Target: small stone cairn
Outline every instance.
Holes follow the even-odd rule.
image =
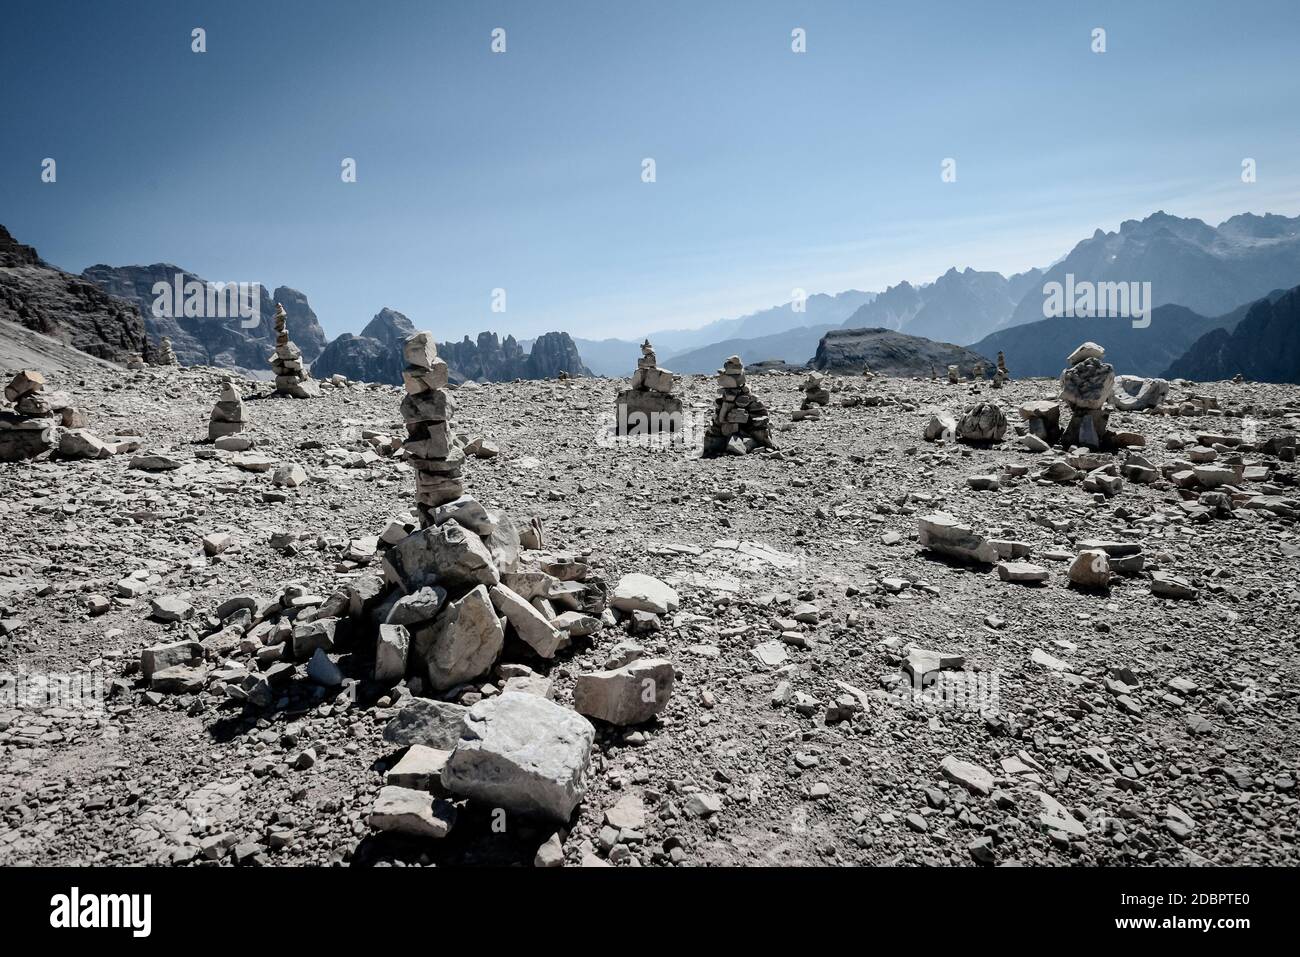
[[[447,363],[438,357],[436,343],[430,332],[420,331],[405,341],[403,349],[406,366],[403,377],[406,394],[401,405],[401,413],[409,436],[404,445],[416,474],[416,499],[421,528],[432,527],[434,511],[465,494],[461,478],[465,453],[455,442],[450,426],[456,403],[448,388],[449,374]]]
[[[831,397],[830,391],[824,387],[824,378],[821,373],[811,372],[802,386],[805,396],[799,409],[792,412],[792,421],[800,421],[806,419],[816,420],[820,418],[821,414],[820,408],[828,404]]]
[[[723,454],[745,454],[760,448],[775,448],[769,433],[769,413],[767,407],[751,393],[746,384],[743,364],[739,356],[730,356],[717,376],[718,396],[715,402],[714,419],[705,434],[703,453],[707,458]]]
[[[287,315],[282,305],[278,303],[275,316],[276,342],[275,350],[268,360],[275,375],[275,393],[296,398],[314,398],[320,395],[319,383],[309,377],[303,366],[301,350],[290,340],[286,326]]]
[[[158,366],[175,366],[179,364],[173,349],[171,341],[168,336],[163,336],[156,356],[153,363]]]
[[[245,429],[247,419],[246,410],[240,394],[231,381],[227,379],[222,384],[219,398],[212,409],[208,429],[208,439],[212,441],[241,432]]]
[[[1005,363],[1005,355],[1000,349],[997,355],[997,364],[992,383],[992,387],[1000,389],[1010,379],[1010,375]]]
[[[825,406],[829,403],[831,396],[830,391],[825,387],[823,374],[816,372],[810,373],[802,386],[805,396],[801,407],[806,410],[811,409],[816,406]]]
[[[65,393],[45,391],[45,379],[41,372],[26,370],[17,373],[4,390],[4,398],[15,405],[14,411],[0,411],[0,461],[14,462],[35,457],[54,448],[54,414],[70,404]]]
[[[617,400],[616,431],[619,436],[636,436],[678,432],[682,431],[683,409],[681,399],[673,394],[674,376],[669,370],[657,368],[656,353],[647,338],[641,345],[641,356],[631,378],[631,387],[619,393]]]
[[[1104,361],[1104,348],[1092,342],[1085,342],[1074,351],[1067,360],[1069,367],[1062,372],[1060,379],[1061,390],[1060,398],[1070,410],[1071,418],[1065,429],[1062,442],[1066,447],[1083,446],[1095,450],[1102,448],[1111,442],[1107,432],[1109,413],[1105,407],[1114,390],[1115,376],[1113,367]]]

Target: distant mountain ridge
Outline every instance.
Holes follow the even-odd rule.
[[[93,283],[43,262],[33,247],[19,243],[4,227],[0,225],[0,318],[55,339],[91,356],[119,363],[146,349],[145,324],[135,303],[107,294]]]
[[[1290,288],[1300,281],[1300,217],[1239,213],[1214,228],[1198,219],[1176,217],[1159,211],[1142,220],[1125,220],[1117,232],[1095,231],[1092,237],[1077,244],[1066,257],[1042,274],[1040,288],[1051,282],[1064,283],[1070,274],[1075,282],[1151,282],[1152,305],[1178,304],[1204,316],[1223,315],[1243,303],[1260,298],[1276,288]],[[1031,290],[1021,298],[1008,324],[1013,326],[1043,320],[1044,295]]]
[[[507,335],[503,341],[494,332],[483,332],[473,341],[467,336],[460,342],[438,343],[438,354],[448,363],[450,380],[458,384],[471,379],[484,382],[553,378],[562,372],[572,375],[592,375],[591,371],[584,366],[575,344],[567,333],[551,332],[538,337],[527,354],[513,336]],[[385,306],[366,326],[359,335],[344,333],[330,343],[312,365],[312,373],[320,379],[339,374],[353,380],[401,384],[404,362],[402,348],[404,340],[416,331],[414,324],[402,313]]]
[[[793,365],[801,366],[809,363],[823,335],[837,326],[824,324],[795,328],[770,335],[751,338],[728,339],[677,355],[663,363],[672,371],[684,374],[713,374],[730,355],[738,355],[747,366],[770,360],[778,360]]]
[[[580,338],[574,340],[586,364],[598,375],[621,377],[629,375],[639,357],[641,339],[648,337],[655,346],[660,362],[675,371],[691,372],[688,368],[711,362],[694,354],[704,349],[714,355],[726,343],[766,339],[766,343],[748,348],[774,348],[779,351],[762,358],[788,358],[791,362],[805,363],[812,352],[793,358],[794,353],[802,350],[809,338],[809,333],[799,333],[794,330],[838,324],[858,308],[875,297],[876,293],[848,290],[837,294],[818,293],[807,297],[797,311],[793,301],[739,317],[714,321],[696,329],[674,329],[649,332],[636,339],[611,338],[599,340]],[[771,338],[788,332],[793,333],[788,340]]]
[[[297,290],[281,286],[270,292],[264,287],[257,285],[257,310],[248,327],[238,315],[220,318],[210,316],[160,315],[155,314],[155,285],[162,283],[170,288],[192,282],[209,285],[207,280],[181,267],[166,263],[156,263],[148,266],[113,266],[98,264],[87,268],[81,275],[107,293],[135,304],[143,318],[151,342],[156,345],[164,335],[170,338],[174,352],[182,365],[207,365],[259,373],[267,369],[267,359],[275,344],[274,316],[277,304],[285,306],[289,336],[301,348],[305,361],[312,362],[326,346],[325,334],[305,295]]]
[[[1195,341],[1165,372],[1165,377],[1209,381],[1226,380],[1238,374],[1255,381],[1281,383],[1300,383],[1300,285],[1285,292],[1276,292],[1249,305],[1243,317],[1232,326],[1213,329]]]
[[[1041,270],[1035,269],[1008,278],[995,271],[978,271],[968,267],[960,271],[953,267],[932,282],[916,286],[906,281],[890,287],[856,311],[841,324],[845,328],[887,328],[917,336],[964,344],[972,342],[1007,324],[1020,298],[1041,278]]]

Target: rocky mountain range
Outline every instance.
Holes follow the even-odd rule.
[[[401,340],[416,331],[410,320],[400,312],[385,307],[365,326],[359,335],[345,332],[330,342],[313,362],[311,368],[314,376],[324,379],[339,373],[352,380],[396,384],[402,382],[401,371],[405,364],[402,357]]]
[[[1116,232],[1097,231],[1054,265],[1005,277],[998,272],[952,268],[929,284],[897,283],[878,294],[856,290],[809,296],[800,312],[789,303],[693,329],[666,330],[650,334],[665,366],[683,374],[712,372],[728,355],[740,355],[747,365],[768,361],[797,366],[809,363],[830,330],[885,329],[940,343],[958,343],[991,359],[1001,348],[1016,375],[1053,375],[1079,335],[1101,342],[1121,372],[1155,376],[1175,364],[1194,343],[1216,329],[1230,335],[1255,300],[1300,282],[1300,217],[1242,214],[1214,226],[1158,212],[1141,220],[1126,220]],[[0,226],[0,315],[102,358],[121,360],[167,334],[182,365],[205,364],[262,374],[274,336],[272,317],[277,303],[286,309],[290,335],[318,374],[392,382],[401,381],[394,341],[414,327],[400,312],[383,309],[359,335],[344,334],[330,344],[304,294],[284,286],[260,293],[256,321],[245,330],[242,320],[155,315],[155,284],[205,280],[177,266],[91,266],[79,278],[42,262],[31,247],[20,245]],[[560,372],[622,376],[635,366],[640,338],[591,340],[555,333],[524,342],[487,332],[441,346],[456,377],[484,381],[550,377]],[[1144,330],[1121,318],[1042,319],[1045,288],[1070,276],[1073,283],[1150,282],[1152,326]],[[1226,361],[1241,350],[1218,336],[1200,351],[1199,368],[1212,351]],[[830,355],[851,354],[850,338],[833,337]]]
[[[1069,344],[1088,339],[1105,347],[1107,359],[1122,375],[1161,376],[1202,338],[1215,331],[1231,333],[1260,299],[1256,299],[1219,316],[1203,316],[1181,305],[1162,305],[1152,310],[1149,326],[1135,326],[1131,319],[1120,317],[1064,318],[1044,319],[998,331],[970,347],[990,359],[1002,350],[1014,375],[1053,376],[1060,374],[1060,352],[1074,348]],[[1300,365],[1293,365],[1291,379],[1276,379],[1267,381],[1300,381]],[[1284,295],[1284,290],[1274,290],[1264,301],[1275,301]]]
[[[33,247],[18,243],[4,227],[0,225],[0,318],[60,341],[90,355],[111,361],[121,362],[145,349],[145,323],[134,303],[107,294],[95,284],[43,262]]]
[[[915,286],[906,281],[890,287],[857,310],[842,323],[844,328],[887,328],[913,335],[966,344],[981,338],[1007,322],[1020,299],[1042,275],[1037,269],[1008,278],[997,272],[966,269],[959,271],[954,267],[931,283]]]
[[[527,353],[513,336],[507,335],[503,341],[493,332],[483,332],[473,341],[467,336],[460,342],[439,343],[438,354],[448,363],[450,380],[459,384],[469,379],[486,382],[553,378],[562,372],[572,375],[592,375],[584,365],[575,344],[566,332],[550,332],[533,340]],[[403,340],[417,330],[404,314],[386,307],[379,312],[358,335],[346,333],[333,340],[312,364],[313,374],[319,378],[340,374],[352,380],[401,384],[404,362],[402,348]]]
[[[837,326],[823,324],[811,326],[804,326],[760,337],[728,339],[676,355],[665,363],[675,372],[685,374],[711,374],[721,367],[725,359],[732,355],[739,355],[746,365],[778,362],[796,367],[806,365],[815,352],[822,336]]]
[[[1073,282],[1150,282],[1151,305],[1179,304],[1202,316],[1222,315],[1277,288],[1290,288],[1300,281],[1300,217],[1239,214],[1212,228],[1200,219],[1175,217],[1160,210],[1144,219],[1124,221],[1117,232],[1096,231],[1092,237],[1077,244],[1066,257],[1043,272],[1041,283],[1021,298],[1007,325],[1035,322],[1044,318],[1044,285],[1073,277]]]
[[[985,361],[979,353],[954,344],[939,342],[883,328],[833,329],[826,333],[819,343],[811,364],[816,370],[849,375],[860,375],[865,367],[878,374],[905,377],[930,375],[932,368],[938,375],[946,375],[947,365],[958,364],[963,376],[970,375],[976,363]]]
[[[1277,293],[1251,304],[1241,319],[1232,326],[1215,328],[1198,339],[1166,371],[1165,376],[1202,381],[1227,379],[1239,374],[1253,381],[1279,383],[1300,383],[1300,286],[1283,293]]]
[[[155,344],[164,336],[169,337],[178,360],[184,365],[207,365],[259,373],[267,368],[267,358],[275,343],[274,316],[277,304],[283,305],[288,316],[287,327],[294,342],[299,346],[306,361],[312,362],[326,346],[326,336],[304,293],[281,285],[272,293],[255,283],[248,300],[255,314],[246,320],[234,314],[236,309],[228,308],[224,318],[209,314],[186,316],[169,304],[166,310],[155,309],[159,282],[173,289],[195,281],[207,289],[211,283],[187,270],[171,264],[159,263],[146,266],[111,266],[98,264],[85,269],[81,276],[105,292],[134,304],[142,316],[150,339]]]
[[[717,320],[695,329],[672,329],[648,333],[666,367],[685,372],[713,372],[721,363],[712,356],[751,355],[760,350],[767,350],[761,358],[783,360],[797,365],[806,363],[821,333],[811,334],[805,330],[839,325],[859,308],[873,299],[876,293],[848,290],[837,294],[818,293],[807,297],[799,310],[790,302],[734,318]],[[598,375],[617,377],[627,375],[640,356],[640,340],[609,339],[597,340],[578,338],[575,342],[586,364]],[[726,351],[726,343],[748,342]],[[788,331],[794,335],[781,338]]]

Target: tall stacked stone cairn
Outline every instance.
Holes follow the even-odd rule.
[[[17,373],[4,390],[4,398],[15,405],[13,411],[0,411],[0,461],[10,462],[33,458],[54,448],[55,413],[70,404],[65,393],[45,391],[45,378],[40,372],[27,370]]]
[[[276,344],[274,352],[268,359],[275,376],[275,393],[296,398],[314,398],[320,395],[319,384],[309,376],[303,365],[301,350],[290,340],[286,326],[287,315],[282,305],[277,303],[277,310],[274,317],[276,333]]]
[[[652,633],[681,603],[670,585],[641,573],[626,574],[612,589],[584,558],[548,547],[537,518],[518,521],[443,483],[446,463],[454,463],[446,369],[426,331],[404,342],[406,394],[400,408],[410,436],[404,447],[418,472],[438,479],[433,488],[417,485],[418,526],[411,515],[396,518],[381,534],[349,543],[343,566],[356,571],[335,591],[306,605],[304,586],[288,584],[268,601],[244,594],[225,601],[185,639],[144,649],[138,673],[144,686],[159,694],[220,690],[251,713],[314,707],[331,694],[358,702],[380,700],[395,711],[382,732],[395,758],[367,816],[370,828],[419,841],[443,839],[453,827],[484,827],[485,812],[457,824],[457,801],[478,802],[480,811],[500,810],[547,825],[542,835],[569,821],[586,794],[597,722],[618,727],[649,722],[668,706],[675,678],[673,665],[629,640],[613,645],[602,666],[575,674],[572,708],[552,700],[549,672],[569,645],[591,641],[601,630],[624,626],[632,634]],[[549,840],[545,861],[558,863],[563,836]],[[154,617],[173,622],[176,610],[155,601]],[[270,645],[250,636],[270,632],[277,637]],[[424,463],[445,463],[431,472]]]
[[[231,381],[227,379],[222,384],[219,398],[212,410],[208,428],[209,442],[244,431],[247,420],[246,410],[240,394]]]
[[[1062,437],[1064,447],[1082,446],[1096,450],[1114,444],[1107,431],[1109,413],[1105,406],[1114,389],[1115,375],[1113,367],[1104,361],[1104,348],[1092,342],[1085,342],[1074,351],[1067,360],[1069,367],[1062,372],[1060,379],[1061,391],[1060,397],[1072,414]]]
[[[768,409],[747,387],[743,363],[738,356],[730,356],[717,376],[718,397],[715,402],[714,419],[705,433],[703,453],[707,458],[724,454],[745,454],[760,448],[776,448],[770,439]]]
[[[632,436],[680,432],[682,427],[683,407],[680,398],[672,394],[674,378],[670,371],[658,368],[656,354],[647,338],[640,346],[642,354],[632,375],[630,388],[620,392],[617,398],[616,430],[618,435]]]
[[[160,366],[173,366],[178,365],[178,361],[173,349],[171,341],[168,336],[163,336],[157,353],[153,358],[154,364]]]
[[[421,528],[432,527],[437,509],[459,498],[465,493],[461,475],[466,454],[455,442],[451,427],[456,402],[448,388],[449,374],[447,363],[438,357],[432,333],[421,331],[406,340],[403,349],[406,366],[402,374],[406,393],[400,409],[409,435],[404,445],[416,474],[416,505]]]
[[[1010,375],[1005,363],[1005,357],[1003,352],[999,350],[997,356],[997,365],[992,384],[992,388],[1000,388],[1010,379]]]

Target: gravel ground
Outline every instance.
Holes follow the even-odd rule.
[[[499,456],[469,461],[467,489],[489,507],[542,518],[548,548],[578,553],[611,584],[630,571],[657,576],[676,587],[682,605],[640,643],[673,662],[678,676],[669,707],[647,726],[598,729],[585,800],[561,836],[566,863],[641,865],[1181,865],[1186,863],[1296,865],[1297,687],[1300,544],[1295,517],[1239,506],[1230,518],[1194,514],[1171,482],[1129,483],[1111,499],[1033,476],[1060,452],[1030,454],[1011,440],[983,449],[922,441],[931,413],[969,406],[971,385],[900,379],[841,379],[820,419],[792,422],[801,376],[753,376],[751,389],[772,407],[779,452],[701,461],[685,451],[621,447],[603,431],[621,382],[601,378],[485,385],[457,391],[456,430],[495,442]],[[139,435],[142,448],[179,459],[181,468],[159,474],[128,468],[130,457],[0,464],[0,671],[23,677],[0,704],[0,864],[529,864],[555,828],[513,820],[502,830],[488,809],[465,804],[449,837],[425,842],[372,832],[366,816],[398,753],[381,735],[402,693],[361,682],[357,695],[330,694],[302,679],[278,706],[256,712],[214,693],[148,695],[135,670],[142,648],[212,630],[205,620],[224,599],[247,592],[274,599],[291,583],[326,596],[363,571],[344,557],[350,540],[377,533],[413,503],[413,472],[385,448],[367,465],[356,461],[401,432],[398,389],[357,385],[327,389],[320,400],[247,399],[256,453],[303,465],[311,480],[296,489],[273,490],[270,473],[244,472],[206,442],[206,424],[222,373],[207,368],[51,375],[50,387],[71,392],[98,435]],[[1300,387],[1221,383],[1194,386],[1229,415],[1113,414],[1112,427],[1142,433],[1155,466],[1184,456],[1165,447],[1170,433],[1277,434],[1300,424]],[[983,534],[1024,542],[1051,577],[1040,587],[1002,581],[991,569],[939,559],[917,547],[917,517],[941,509]],[[1067,587],[1068,564],[1085,538],[1141,543],[1147,571],[1117,579],[1107,595]],[[506,654],[551,677],[555,701],[571,706],[574,675],[601,666],[624,631],[609,627],[545,663],[509,645]],[[59,673],[111,684],[101,708],[35,702],[16,692]],[[941,694],[908,695],[897,688],[909,646],[950,656]],[[1242,490],[1297,500],[1297,465],[1246,452],[1246,462],[1276,465]],[[981,395],[1008,409],[1055,394],[1048,380],[1020,380]],[[1189,601],[1153,597],[1148,572],[1171,571],[1197,588]],[[177,596],[199,612],[191,621],[164,624],[150,618],[150,598]],[[685,376],[687,405],[703,416],[711,407],[712,381]],[[227,531],[234,546],[209,558],[200,539]],[[967,477],[1001,472],[1001,489],[976,492]],[[273,532],[299,534],[296,549],[273,548]],[[358,673],[365,654],[342,655],[339,666]],[[113,599],[102,615],[87,611],[94,594]],[[266,392],[265,383],[239,382],[246,397]],[[844,407],[846,396],[882,403]]]

